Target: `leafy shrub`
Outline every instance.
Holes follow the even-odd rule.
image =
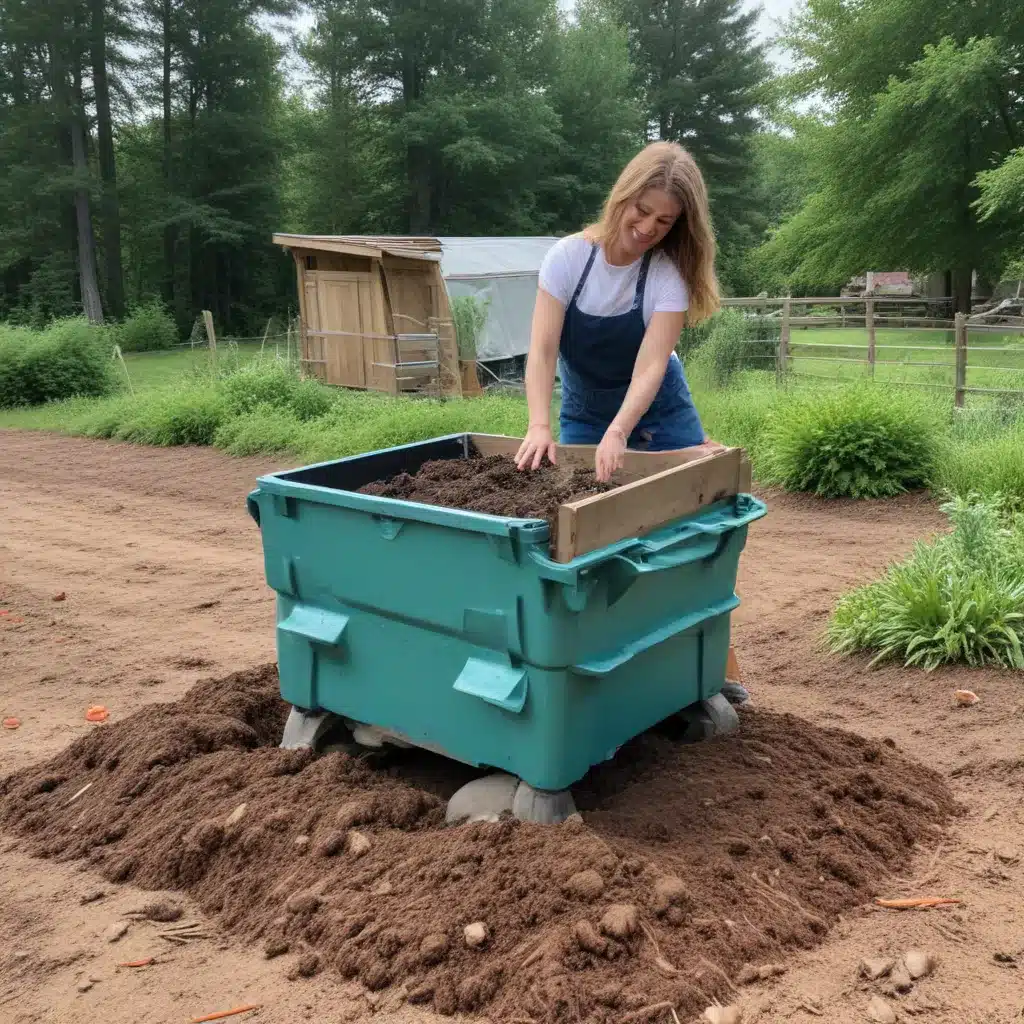
[[[933,405],[896,390],[868,385],[837,387],[826,393],[799,393],[782,402],[766,420],[762,442],[765,450],[762,479],[794,491],[812,492],[822,497],[882,498],[928,485],[935,474],[939,434],[943,428]]]
[[[955,437],[944,442],[935,481],[937,485],[954,495],[965,496],[972,492],[1003,495],[1006,501],[1024,511],[1024,423],[1019,423],[995,434]]]
[[[974,666],[992,664],[1024,670],[1021,639],[1024,635],[1024,520],[1009,516],[1002,498],[972,496],[955,499],[942,507],[954,527],[951,533],[931,543],[918,543],[908,560],[892,567],[880,580],[853,591],[840,600],[829,622],[826,636],[829,647],[837,653],[876,651],[873,663],[894,658],[930,671],[941,665],[961,662]]]
[[[288,409],[301,421],[313,420],[326,414],[332,407],[336,400],[336,394],[330,388],[311,379],[296,381],[288,400]]]
[[[763,370],[773,368],[777,344],[763,323],[763,318],[748,318],[740,309],[726,308],[721,310],[709,321],[710,325],[706,338],[693,353],[690,359],[693,374],[711,387],[726,387],[738,372],[746,369]]]
[[[241,415],[254,412],[257,407],[266,406],[277,408],[287,408],[298,381],[298,376],[281,361],[272,360],[252,362],[233,371],[221,381],[220,386],[228,413],[232,415]]]
[[[39,404],[80,396],[96,397],[110,393],[116,387],[108,335],[104,328],[91,325],[83,318],[73,318],[55,322],[44,331],[5,329],[0,333],[0,408]]]
[[[176,324],[163,305],[156,300],[135,309],[129,317],[115,329],[115,339],[123,352],[138,352],[170,349],[180,342]]]
[[[468,295],[451,298],[451,307],[460,359],[474,361],[477,357],[477,343],[488,316],[490,300],[479,299],[475,296]]]
[[[126,407],[124,416],[112,436],[120,440],[157,446],[212,445],[217,431],[227,416],[224,399],[214,386],[195,386],[147,392],[139,396]]]
[[[292,411],[269,405],[261,405],[251,412],[227,420],[217,429],[213,444],[231,454],[238,456],[248,456],[265,453],[272,454],[297,449],[301,444],[303,422]]]
[[[312,420],[327,413],[335,403],[339,392],[312,379],[302,380],[295,369],[278,360],[270,360],[247,363],[225,375],[220,384],[228,414],[233,416],[250,414],[260,407],[292,411],[300,420]]]

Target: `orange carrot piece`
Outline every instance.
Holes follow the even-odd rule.
[[[875,903],[880,906],[893,909],[907,909],[948,905],[960,905],[962,901],[954,898],[932,897],[921,897],[917,898],[893,899],[876,899]]]
[[[20,727],[20,720],[15,717],[8,717],[3,720],[3,728],[10,730],[14,730]]]
[[[87,721],[96,723],[105,721],[109,716],[109,712],[105,707],[97,705],[98,706],[91,706],[86,712],[85,717]]]
[[[130,968],[139,968],[149,966],[155,962],[155,957],[149,957],[143,959],[132,961],[118,963],[116,966]]]
[[[206,1022],[217,1020],[255,1010],[260,1008],[260,1004],[249,1004],[224,1011],[217,1012],[197,1017],[192,1018],[191,1024],[203,1024]]]

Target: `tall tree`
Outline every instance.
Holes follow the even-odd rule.
[[[840,278],[875,266],[950,273],[955,309],[970,309],[972,274],[994,272],[1013,236],[1013,224],[1002,214],[978,218],[978,173],[1003,160],[1022,138],[1024,110],[1020,68],[1024,62],[1024,10],[1011,0],[969,5],[950,0],[861,0],[856,4],[809,0],[806,12],[795,19],[787,40],[801,63],[793,82],[801,95],[817,89],[833,104],[833,118],[823,126],[813,153],[821,183],[803,207],[768,244],[764,255],[796,283]]]
[[[503,206],[510,231],[530,223],[536,209],[537,191],[556,139],[557,119],[541,90],[555,51],[557,18],[554,0],[317,0],[315,36],[321,53],[331,53],[331,64],[316,68],[322,78],[334,74],[365,95],[377,98],[390,130],[389,140],[402,174],[405,197],[405,229],[416,234],[445,228],[476,230],[494,221],[495,210]]]
[[[550,213],[550,230],[575,231],[598,216],[604,198],[624,165],[643,144],[645,115],[643,105],[635,96],[633,86],[635,71],[629,56],[627,33],[599,2],[587,0],[577,5],[574,19],[564,19],[558,38],[558,48],[545,94],[560,122],[558,148],[546,187],[545,206]]]
[[[108,36],[112,19],[107,10],[114,6],[107,0],[89,0],[90,16],[90,55],[97,128],[99,169],[102,186],[102,214],[101,218],[106,290],[106,303],[111,316],[120,317],[124,311],[124,292],[122,266],[120,212],[118,196],[112,108],[108,69],[109,63]]]
[[[694,155],[708,183],[719,241],[726,257],[754,243],[765,224],[750,198],[753,183],[751,142],[759,125],[758,110],[763,85],[770,73],[761,44],[754,38],[759,12],[745,9],[742,0],[604,0],[628,29],[631,53],[649,120],[649,135],[682,143]]]

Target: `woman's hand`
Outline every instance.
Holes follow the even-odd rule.
[[[622,467],[624,463],[624,455],[627,445],[627,439],[623,431],[614,424],[608,427],[595,453],[595,469],[598,482],[604,483],[609,482],[614,472]]]
[[[556,464],[556,447],[550,427],[545,424],[538,424],[530,427],[516,456],[516,462],[519,470],[535,470],[539,468],[546,456],[551,464]]]

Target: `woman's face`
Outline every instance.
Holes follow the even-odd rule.
[[[634,258],[639,258],[648,250],[655,246],[666,236],[682,211],[680,202],[662,189],[648,189],[627,205],[620,227],[620,244]]]

